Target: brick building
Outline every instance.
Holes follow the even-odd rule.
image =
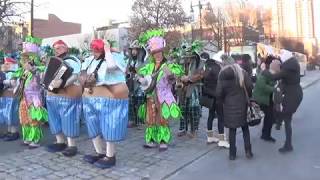
[[[34,19],[34,26],[33,30],[34,36],[41,38],[48,38],[52,37],[68,35],[75,34],[80,34],[81,32],[81,24],[77,23],[67,22],[62,21],[60,18],[53,14],[49,14],[48,16],[48,20],[38,19]]]

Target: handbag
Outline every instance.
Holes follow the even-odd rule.
[[[200,105],[205,107],[209,109],[211,109],[213,106],[215,100],[214,97],[213,97],[206,95],[202,95],[199,100]]]
[[[248,105],[247,116],[247,122],[249,126],[255,126],[260,124],[262,119],[264,118],[264,114],[260,107],[254,100],[250,100],[248,93],[248,92],[245,86],[244,85],[244,90],[245,92]]]

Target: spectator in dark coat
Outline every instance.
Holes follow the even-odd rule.
[[[206,62],[204,75],[203,80],[204,86],[203,84],[203,89],[202,96],[205,97],[213,99],[213,103],[211,107],[210,109],[209,107],[209,114],[207,122],[207,144],[218,143],[219,148],[220,147],[229,148],[230,146],[226,136],[225,137],[223,118],[223,112],[222,103],[216,99],[216,90],[219,72],[220,72],[222,66],[220,60],[221,53],[217,53],[213,58],[213,59],[208,59]],[[216,113],[217,114],[218,124],[218,134],[214,133],[213,128],[213,121],[215,117]],[[208,57],[209,58],[209,54]]]
[[[297,59],[293,57],[292,53],[286,50],[281,50],[280,58],[283,64],[282,64],[280,72],[270,76],[275,80],[281,80],[283,89],[284,98],[282,104],[283,107],[281,115],[283,120],[285,123],[285,127],[286,139],[285,143],[283,147],[279,149],[279,153],[284,153],[293,151],[292,142],[292,128],[291,124],[293,115],[297,110],[303,98],[303,93],[302,89],[300,85],[300,67]]]
[[[230,145],[229,156],[230,160],[235,160],[236,156],[236,132],[237,128],[242,127],[245,148],[247,158],[252,158],[253,156],[251,149],[250,136],[249,128],[247,122],[247,112],[248,102],[246,94],[245,89],[247,90],[249,96],[251,96],[252,88],[252,84],[251,80],[248,75],[239,65],[235,63],[233,59],[229,57],[222,57],[224,66],[219,75],[216,94],[218,99],[220,99],[223,104],[223,108],[224,120],[225,127],[229,128],[229,141]]]

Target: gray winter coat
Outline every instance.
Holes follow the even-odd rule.
[[[216,94],[218,99],[223,103],[223,109],[224,121],[225,127],[230,128],[237,128],[243,126],[247,123],[247,106],[248,108],[247,98],[243,87],[240,86],[232,69],[230,68],[226,68],[220,72],[218,81],[217,90]],[[248,73],[243,70],[244,76],[244,83],[246,87],[250,97],[252,93],[252,83],[249,77]]]

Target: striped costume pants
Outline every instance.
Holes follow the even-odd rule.
[[[49,119],[49,123],[50,129],[53,135],[64,133],[63,134],[67,137],[74,138],[74,137],[78,137],[80,133],[80,119],[82,107],[81,100],[81,98],[71,98],[60,96],[47,96],[46,102]]]
[[[129,102],[128,99],[117,99],[105,97],[82,97],[83,107],[83,115],[87,126],[89,138],[94,138],[100,135],[102,135],[105,141],[111,142],[115,142],[119,141],[124,140],[127,133],[128,117],[128,106]]]

